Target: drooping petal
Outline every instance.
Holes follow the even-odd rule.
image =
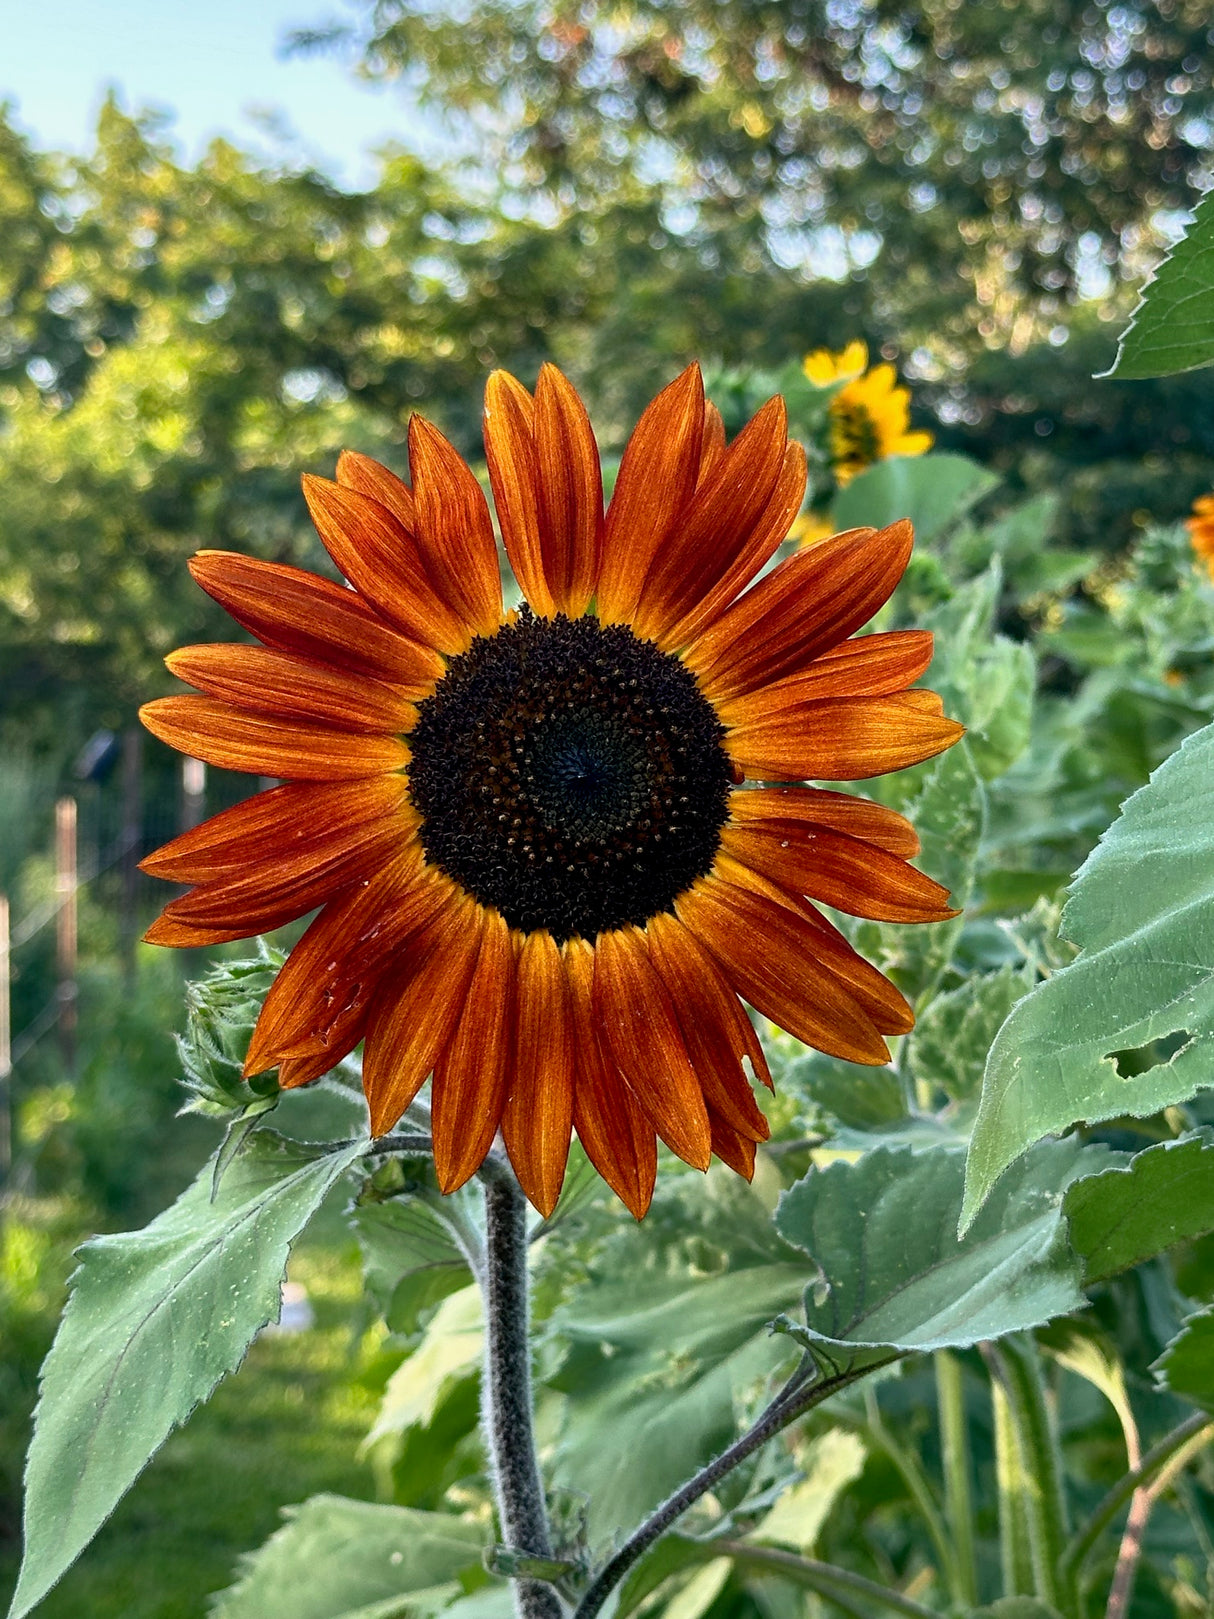
[[[598,580],[603,515],[601,471],[596,443],[586,410],[572,385],[553,365],[545,364],[540,371],[534,402],[534,438],[538,485],[540,528],[545,577],[557,610],[575,618],[584,611]]]
[[[753,1180],[756,1155],[756,1139],[736,1130],[716,1114],[710,1110],[711,1141],[713,1154],[747,1181]]]
[[[725,726],[741,725],[779,714],[803,702],[851,697],[875,697],[905,692],[927,669],[932,659],[933,639],[931,632],[907,630],[855,636],[815,658],[803,671],[718,704],[718,713]]]
[[[597,592],[599,617],[605,623],[631,622],[651,563],[668,542],[695,491],[700,464],[704,416],[703,382],[698,365],[692,365],[657,395],[643,413],[626,446],[605,520],[601,569]]]
[[[807,478],[807,464],[804,449],[795,443],[787,446],[783,465],[772,493],[757,522],[738,550],[736,557],[716,582],[688,607],[687,611],[663,632],[659,640],[664,649],[673,650],[686,644],[713,621],[767,562],[786,538],[803,501]]]
[[[782,398],[775,398],[756,414],[725,451],[712,473],[699,485],[686,511],[655,556],[644,580],[632,622],[637,634],[666,644],[669,629],[692,610],[725,578],[732,578],[745,568],[730,592],[734,595],[761,563],[752,560],[747,541],[758,525],[772,496],[785,459],[787,444],[787,416]]]
[[[909,560],[913,537],[910,522],[902,521],[882,530],[860,529],[844,533],[786,559],[722,614],[686,649],[684,656],[713,702],[721,702],[803,670],[814,658],[847,638],[868,621],[894,590]]]
[[[367,1017],[362,1081],[370,1110],[372,1135],[382,1135],[392,1128],[419,1091],[454,1032],[477,959],[481,938],[478,908],[468,896],[454,893],[440,911],[431,914],[423,931],[413,934],[399,961],[383,976]]]
[[[435,1062],[432,1086],[431,1115],[435,1171],[441,1191],[450,1193],[466,1182],[484,1160],[501,1121],[513,1052],[514,988],[516,953],[513,933],[495,910],[481,912],[481,943],[473,974],[461,1001],[459,1017],[453,1035]]]
[[[675,1007],[691,1063],[700,1083],[710,1116],[716,1115],[733,1130],[754,1140],[767,1139],[770,1132],[766,1121],[755,1102],[742,1061],[746,1057],[762,1062],[762,1050],[747,1014],[713,960],[676,917],[661,912],[647,922],[645,931],[652,962]]]
[[[942,921],[959,914],[948,906],[948,890],[903,861],[870,844],[832,830],[795,823],[762,822],[744,826],[727,826],[722,833],[722,847],[736,860],[786,888],[853,915],[890,922],[908,923]]]
[[[852,781],[870,778],[922,762],[952,746],[964,733],[964,726],[938,713],[939,699],[927,692],[914,691],[882,697],[828,700],[798,704],[761,721],[735,726],[727,733],[726,752],[747,777],[794,781],[813,779]]]
[[[606,1047],[663,1141],[679,1156],[694,1167],[705,1170],[712,1154],[705,1098],[689,1058],[675,1008],[669,994],[649,960],[644,935],[633,925],[600,934],[595,942],[594,1009]]]
[[[562,953],[550,933],[542,929],[526,934],[519,952],[514,1060],[502,1120],[502,1131],[507,1151],[526,1196],[545,1218],[551,1213],[559,1197],[569,1149],[572,1124],[575,1033]]]
[[[380,463],[363,454],[347,450],[339,455],[336,472],[337,482],[343,487],[353,489],[385,506],[409,533],[415,535],[417,531],[417,513],[412,491],[404,481]]]
[[[399,689],[369,677],[342,670],[338,671],[279,650],[239,644],[210,644],[183,648],[169,655],[165,663],[175,676],[209,695],[247,709],[356,731],[399,733],[412,728],[417,712]]]
[[[753,1006],[803,1042],[831,1055],[870,1065],[885,1064],[890,1053],[869,1013],[818,956],[816,934],[798,914],[711,874],[676,900],[676,913],[716,958],[723,972]]]
[[[483,425],[487,464],[504,548],[523,595],[538,616],[551,617],[557,609],[545,573],[542,542],[534,426],[534,401],[525,388],[509,372],[493,371],[486,386]]]
[[[573,1119],[578,1138],[592,1164],[637,1220],[643,1218],[651,1202],[656,1176],[656,1140],[654,1128],[600,1041],[593,1007],[594,947],[582,939],[573,939],[563,947],[575,1040]]]
[[[798,828],[821,826],[840,832],[905,859],[915,856],[920,851],[920,840],[912,824],[898,813],[882,805],[856,795],[803,786],[737,789],[730,796],[730,818],[736,822],[781,825],[789,823]]]
[[[393,629],[354,591],[301,569],[222,551],[201,551],[188,563],[196,582],[226,609],[232,618],[266,645],[398,685],[407,696],[421,696],[443,672],[443,664],[432,648],[406,638]]]
[[[290,724],[271,716],[251,713],[207,697],[184,696],[156,699],[139,710],[141,721],[159,739],[189,755],[219,767],[248,773],[310,781],[325,781],[363,777],[399,770],[408,761],[408,750],[396,737],[364,735],[312,725]]]
[[[427,573],[416,539],[385,506],[353,489],[307,474],[302,480],[305,499],[321,540],[339,569],[393,627],[422,645],[450,655],[464,651],[472,635],[458,612],[444,599]]]
[[[397,818],[402,844],[416,827],[416,816],[407,805],[407,786],[403,776],[387,775],[340,783],[289,783],[252,796],[178,836],[140,862],[140,869],[152,876],[179,882],[205,882],[252,867],[271,865],[283,857],[289,861],[332,843],[352,844],[362,836],[365,825],[389,816]]]
[[[500,626],[502,611],[501,580],[492,524],[486,499],[476,478],[450,442],[426,419],[414,414],[409,424],[409,449],[417,523],[417,542],[427,574],[447,605],[467,629],[466,642],[474,635],[490,635]]]

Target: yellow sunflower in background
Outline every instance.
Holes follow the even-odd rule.
[[[1210,578],[1214,582],[1214,494],[1207,494],[1194,501],[1191,515],[1185,525],[1190,535],[1193,551],[1200,560]]]
[[[633,432],[605,515],[598,454],[586,411],[568,380],[546,365],[533,395],[502,371],[487,383],[484,439],[501,536],[527,605],[504,614],[493,522],[479,483],[447,439],[417,416],[408,429],[412,487],[363,455],[342,455],[335,482],[307,476],[304,492],[323,543],[353,589],[291,567],[209,550],[193,559],[193,577],[262,643],[198,646],[172,654],[168,667],[202,693],[151,702],[142,717],[156,736],[212,764],[285,780],[170,842],[143,867],[193,890],[170,903],[146,937],[185,947],[250,936],[319,908],[268,994],[249,1048],[247,1073],[277,1067],[284,1087],[307,1084],[364,1041],[363,1080],[375,1135],[389,1131],[432,1074],[431,1121],[437,1179],[450,1192],[477,1170],[499,1129],[524,1191],[545,1214],[556,1204],[573,1129],[594,1165],[638,1218],[652,1197],[658,1138],[700,1170],[714,1153],[746,1176],[768,1131],[750,1084],[771,1077],[742,999],[811,1046],[863,1064],[887,1061],[886,1036],[912,1027],[910,1007],[812,903],[897,922],[948,918],[947,892],[907,863],[919,845],[904,818],[862,798],[802,785],[804,778],[854,780],[909,766],[949,747],[961,733],[932,692],[910,689],[931,660],[931,635],[913,630],[854,637],[895,588],[911,552],[910,524],[853,531],[792,557],[745,590],[785,537],[805,492],[805,459],[775,398],[729,444],[694,365],[653,400]]]
[[[868,349],[862,341],[854,340],[839,354],[820,349],[806,357],[803,366],[806,376],[818,387],[844,382],[830,402],[831,460],[837,483],[844,485],[872,464],[892,456],[918,456],[930,449],[934,438],[928,431],[909,431],[909,390],[897,386],[894,366],[885,363],[868,370]]]

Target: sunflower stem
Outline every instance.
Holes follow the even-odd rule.
[[[482,1173],[486,1229],[482,1286],[486,1327],[486,1353],[484,1423],[490,1452],[501,1534],[509,1551],[551,1561],[552,1550],[534,1440],[528,1326],[529,1315],[526,1210],[523,1194],[512,1174],[501,1166],[488,1164]],[[514,1581],[515,1605],[519,1619],[561,1619],[564,1607],[552,1586],[534,1578],[519,1578]]]

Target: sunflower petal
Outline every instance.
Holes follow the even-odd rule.
[[[507,1152],[526,1195],[543,1216],[550,1215],[559,1197],[569,1149],[572,1124],[575,1037],[563,958],[558,945],[546,930],[535,930],[525,937],[518,958],[516,1035],[513,1074],[502,1118],[502,1130]]]
[[[711,1141],[713,1154],[747,1181],[753,1180],[756,1155],[756,1142],[754,1138],[736,1130],[710,1110]]]
[[[534,401],[525,388],[509,372],[493,371],[486,386],[483,425],[487,465],[504,547],[522,593],[537,615],[551,617],[557,611],[544,569],[534,427]]]
[[[181,680],[214,697],[249,709],[356,731],[398,733],[412,728],[417,712],[400,691],[377,680],[345,671],[336,671],[282,651],[240,644],[212,644],[182,648],[165,658],[168,669]]]
[[[586,940],[573,939],[563,947],[575,1041],[575,1068],[573,1121],[579,1140],[592,1164],[637,1220],[644,1217],[652,1198],[657,1167],[655,1130],[621,1074],[601,1047],[593,1007],[594,949]]]
[[[600,934],[595,943],[594,1012],[611,1055],[663,1141],[692,1167],[706,1169],[712,1153],[705,1098],[693,1069],[670,995],[650,962],[643,935],[637,927],[629,926]]]
[[[347,450],[340,454],[337,465],[336,476],[338,484],[375,500],[390,511],[411,535],[417,533],[417,515],[413,492],[405,482],[380,463],[363,454]]]
[[[408,750],[396,737],[363,735],[310,725],[290,725],[275,717],[251,713],[207,697],[184,696],[156,699],[139,710],[141,721],[157,738],[185,753],[219,767],[248,773],[310,781],[327,781],[369,776],[401,769],[408,761]]]
[[[841,642],[868,621],[894,590],[909,560],[913,539],[910,522],[900,521],[883,530],[859,529],[842,534],[786,559],[721,614],[686,650],[684,657],[713,701],[722,702],[802,670],[816,657]]]
[[[908,860],[920,851],[920,839],[911,823],[892,809],[856,795],[803,786],[736,789],[730,796],[730,818],[745,825],[758,824],[792,825],[799,833],[807,828],[826,827]]]
[[[441,1191],[450,1193],[466,1182],[483,1162],[501,1122],[513,1049],[515,942],[510,929],[495,910],[481,912],[481,943],[473,975],[462,998],[455,1032],[435,1062],[432,1085],[431,1112],[435,1170]]]
[[[464,650],[473,637],[459,614],[438,592],[428,576],[415,538],[385,506],[355,490],[306,473],[302,480],[305,499],[320,537],[335,564],[389,624],[420,644],[451,655]]]
[[[467,629],[467,641],[474,635],[490,635],[500,626],[502,611],[501,578],[491,519],[486,499],[476,478],[452,444],[426,419],[414,414],[410,421],[408,440],[417,516],[417,540],[427,574],[449,607]]]
[[[718,704],[718,712],[723,724],[730,726],[761,720],[804,702],[852,697],[873,697],[903,693],[926,671],[932,660],[933,640],[932,632],[907,630],[855,636],[817,657],[808,667],[789,677]]]
[[[650,564],[665,546],[694,494],[700,463],[705,405],[700,367],[693,364],[656,396],[641,417],[626,446],[605,520],[601,569],[597,592],[599,616],[604,623],[629,622],[634,614]]]
[[[597,583],[603,518],[601,471],[597,447],[585,408],[571,384],[556,367],[546,363],[540,370],[534,402],[534,437],[545,576],[557,610],[575,618],[584,611]]]
[[[948,890],[903,861],[871,845],[830,829],[801,824],[772,822],[724,828],[722,846],[730,856],[779,885],[851,915],[889,922],[908,923],[943,921],[960,914],[948,906]]]
[[[784,464],[787,445],[787,415],[783,400],[776,396],[756,414],[726,450],[711,474],[699,485],[676,529],[656,553],[644,581],[632,623],[637,634],[665,644],[670,627],[695,609],[723,579],[734,579],[730,597],[750,578],[760,562],[752,559],[747,544],[769,503]]]
[[[716,469],[726,449],[727,440],[723,420],[719,411],[711,402],[705,400],[697,486],[703,485]]]
[[[394,684],[410,696],[422,695],[443,672],[443,663],[431,648],[404,637],[391,627],[353,590],[297,568],[221,551],[201,551],[189,563],[190,572],[202,589],[220,603],[234,620],[268,646]]]
[[[795,780],[815,779],[854,781],[882,775],[923,761],[951,747],[964,733],[964,726],[939,714],[936,694],[915,691],[876,698],[828,700],[800,704],[756,722],[736,726],[727,733],[726,752],[749,778]]]

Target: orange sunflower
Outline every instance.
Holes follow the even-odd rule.
[[[1193,504],[1190,517],[1185,524],[1190,536],[1193,552],[1200,561],[1210,579],[1214,582],[1214,493],[1198,497]]]
[[[260,643],[187,647],[168,658],[170,670],[203,693],[153,701],[142,716],[157,737],[209,763],[284,780],[174,840],[143,863],[156,876],[196,886],[169,904],[147,938],[187,947],[247,937],[320,909],[274,982],[251,1040],[246,1072],[277,1068],[284,1088],[314,1081],[361,1041],[372,1132],[388,1132],[432,1074],[431,1124],[437,1179],[450,1192],[476,1172],[499,1131],[526,1195],[545,1214],[558,1198],[573,1130],[600,1173],[638,1218],[653,1194],[657,1139],[700,1170],[714,1154],[748,1177],[767,1127],[750,1085],[771,1078],[743,1000],[809,1045],[861,1064],[888,1061],[885,1037],[913,1026],[907,1001],[823,915],[815,901],[864,917],[915,923],[950,917],[945,890],[907,863],[919,844],[905,819],[866,799],[801,784],[876,776],[932,757],[961,735],[933,693],[911,688],[931,660],[931,635],[917,630],[855,636],[896,586],[911,552],[910,524],[852,531],[789,558],[746,589],[786,536],[803,500],[806,462],[773,398],[729,444],[694,365],[656,396],[630,437],[606,514],[592,425],[570,382],[546,365],[533,395],[502,371],[487,383],[484,438],[501,539],[527,605],[504,614],[493,522],[479,483],[449,441],[419,416],[409,424],[412,488],[366,456],[344,453],[334,482],[306,476],[303,490],[323,544],[352,589],[295,568],[211,550],[193,559],[193,577]]]

